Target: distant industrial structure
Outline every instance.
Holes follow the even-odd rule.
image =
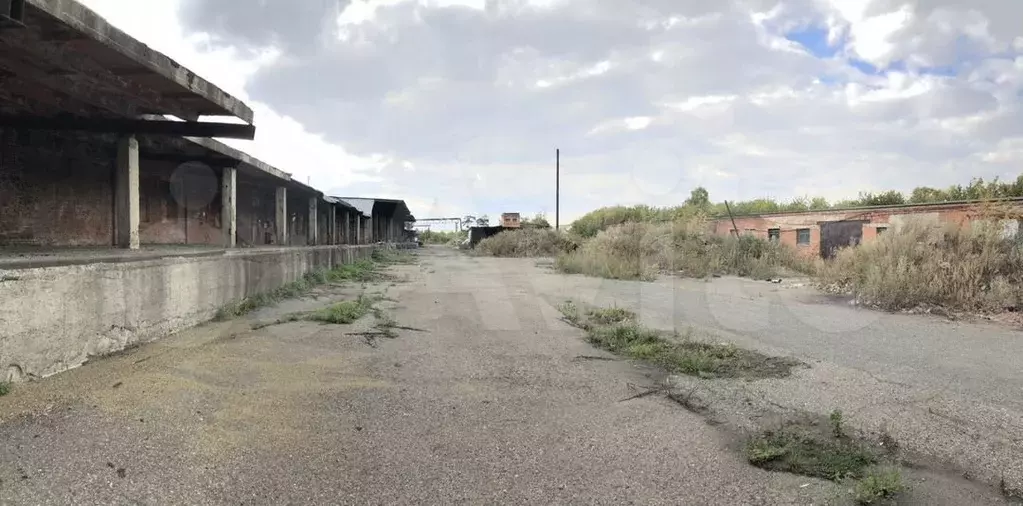
[[[521,226],[520,213],[514,212],[510,212],[508,213],[502,213],[501,218],[501,226],[507,228],[520,228]]]
[[[910,219],[929,220],[939,223],[955,223],[960,225],[978,221],[998,221],[1007,236],[1018,237],[1021,230],[1021,218],[1023,214],[1023,199],[1014,198],[994,201],[967,201],[923,204],[911,204],[811,211],[781,212],[716,218],[712,225],[713,231],[719,235],[745,234],[783,243],[792,246],[805,255],[829,258],[839,249],[869,241]]]

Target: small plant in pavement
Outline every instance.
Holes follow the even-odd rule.
[[[228,320],[232,318],[242,316],[257,309],[275,304],[282,300],[301,296],[317,286],[329,283],[338,283],[348,281],[366,282],[381,279],[384,275],[379,268],[384,262],[370,260],[360,260],[353,263],[340,265],[330,269],[323,269],[309,272],[299,279],[281,286],[271,291],[257,294],[228,304],[218,309],[214,319],[220,321]]]
[[[312,321],[335,324],[349,324],[361,318],[370,312],[372,303],[366,298],[361,295],[358,299],[340,302],[319,310],[314,311],[305,315],[304,319]]]
[[[0,397],[4,396],[10,393],[12,388],[12,387],[10,382],[2,381],[4,382],[0,382]]]
[[[595,322],[602,325],[611,325],[633,321],[637,318],[634,312],[622,308],[614,307],[604,308],[594,309],[589,312],[590,318]]]
[[[841,438],[845,437],[843,426],[843,415],[841,410],[836,409],[831,412],[829,416],[829,420],[832,430],[833,434],[835,438]]]
[[[893,504],[896,497],[906,489],[902,479],[900,471],[896,468],[882,468],[870,471],[864,478],[857,482],[853,490],[853,495],[856,502],[863,505]]]

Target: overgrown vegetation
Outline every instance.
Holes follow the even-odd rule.
[[[301,318],[306,320],[334,324],[349,324],[367,315],[372,309],[373,300],[361,295],[355,300],[343,301],[321,309],[306,314]]]
[[[420,232],[419,235],[420,240],[425,244],[434,244],[455,245],[463,241],[467,236],[467,232],[463,231],[436,231],[426,230]]]
[[[860,440],[846,433],[842,411],[837,409],[831,413],[826,422],[808,416],[786,422],[783,426],[756,434],[747,440],[745,451],[747,459],[751,464],[764,469],[820,478],[838,482],[856,480],[852,489],[853,498],[857,503],[869,505],[889,503],[905,490],[900,471],[891,458],[875,445]]]
[[[872,470],[854,486],[854,498],[857,503],[865,505],[888,504],[893,503],[895,498],[906,489],[899,469],[894,467],[887,467]]]
[[[599,232],[620,224],[634,222],[669,222],[701,216],[718,217],[728,216],[728,207],[735,216],[782,212],[791,212],[906,204],[913,204],[1023,197],[1023,174],[1011,182],[1003,182],[996,178],[987,182],[982,178],[974,178],[966,185],[953,185],[945,189],[926,187],[915,188],[908,196],[896,190],[877,192],[861,192],[857,198],[834,202],[820,197],[800,197],[787,202],[779,202],[770,198],[759,198],[750,200],[728,202],[727,209],[723,202],[713,203],[706,189],[699,187],[692,190],[688,199],[680,206],[657,208],[645,205],[631,206],[615,206],[598,209],[584,215],[573,222],[572,232],[582,237],[594,237]]]
[[[660,272],[669,272],[694,277],[705,277],[715,274],[728,274],[758,278],[770,278],[787,271],[806,271],[810,266],[787,246],[751,236],[720,236],[709,233],[701,220],[694,219],[665,223],[626,223],[614,226],[599,233],[576,249],[558,256],[556,267],[563,272],[583,274],[613,279],[652,279]]]
[[[720,344],[696,341],[691,333],[680,335],[647,328],[637,323],[635,314],[620,308],[592,309],[584,311],[572,302],[567,302],[559,308],[567,321],[585,331],[587,339],[591,344],[610,352],[657,365],[670,372],[706,378],[721,377],[752,379],[774,377],[786,377],[799,362],[792,359],[771,357],[730,344]]]
[[[538,228],[523,228],[515,230],[506,230],[483,240],[475,247],[475,254],[500,257],[525,257],[554,256],[575,249],[579,244],[568,234],[550,229]]]
[[[575,220],[569,233],[531,230],[505,232],[484,241],[476,249],[481,254],[496,256],[556,256],[555,267],[562,272],[625,280],[651,280],[664,273],[698,278],[725,274],[761,279],[809,275],[829,291],[853,294],[863,303],[890,310],[913,309],[938,305],[946,310],[992,312],[1023,308],[1023,243],[1006,235],[1003,224],[1023,220],[1023,214],[1009,204],[991,200],[977,205],[968,225],[908,219],[859,247],[842,249],[831,261],[810,260],[787,245],[750,235],[726,236],[711,232],[708,219],[726,215],[724,204],[712,203],[706,189],[696,188],[682,206],[659,208],[644,205],[607,207],[593,211]],[[857,199],[830,204],[824,199],[800,199],[781,205],[768,198],[729,203],[733,215],[770,212],[964,200],[976,200],[1023,196],[1023,175],[1011,183],[973,179],[968,186],[956,185],[943,190],[926,187],[916,188],[908,198],[899,192],[862,193]]]
[[[938,305],[949,309],[975,311],[994,311],[1018,308],[1023,300],[1023,252],[1017,241],[1004,238],[1002,228],[996,223],[973,222],[968,228],[953,224],[941,224],[918,219],[907,221],[898,228],[858,247],[843,249],[832,261],[825,263],[818,273],[820,282],[831,289],[852,293],[864,302],[889,310],[909,309],[924,305]]]
[[[378,248],[372,252],[371,257],[373,262],[384,265],[410,264],[416,262],[416,254],[412,253],[407,250],[401,250],[393,248]]]
[[[865,470],[879,461],[879,455],[873,449],[854,439],[821,432],[818,427],[808,424],[791,423],[778,429],[766,431],[751,438],[746,444],[746,456],[750,463],[761,468],[838,481],[865,477]]]
[[[216,320],[225,320],[244,315],[257,309],[278,303],[282,300],[301,296],[316,286],[328,283],[334,283],[347,281],[364,282],[380,279],[383,275],[380,271],[381,265],[403,258],[400,254],[384,253],[378,254],[374,251],[373,260],[362,260],[349,264],[339,265],[332,269],[325,269],[309,272],[300,279],[281,286],[269,292],[260,293],[228,304],[220,308],[215,315]]]

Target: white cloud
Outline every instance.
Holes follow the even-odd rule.
[[[207,0],[84,0],[112,22],[251,104],[257,113],[257,141],[236,145],[318,187],[340,193],[381,194],[408,199],[417,216],[553,212],[553,151],[563,149],[563,222],[595,207],[618,203],[676,204],[696,185],[706,185],[713,199],[814,196],[845,198],[864,191],[966,182],[972,176],[1015,178],[1021,162],[1023,69],[1023,3],[1000,0],[619,0],[494,1],[474,0],[304,0],[265,0],[258,5]],[[820,27],[833,55],[785,35],[808,26]]]

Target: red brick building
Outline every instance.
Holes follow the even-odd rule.
[[[789,245],[806,255],[818,255],[827,258],[838,248],[870,241],[911,217],[943,223],[967,224],[980,219],[1001,221],[1006,230],[1006,234],[1013,235],[1020,231],[1020,222],[1014,211],[1023,211],[1023,199],[1009,199],[996,201],[976,201],[867,207],[800,212],[783,212],[752,215],[734,216],[734,221],[727,216],[716,218],[712,225],[714,233],[725,235],[731,234],[737,229],[739,234],[748,234]]]

